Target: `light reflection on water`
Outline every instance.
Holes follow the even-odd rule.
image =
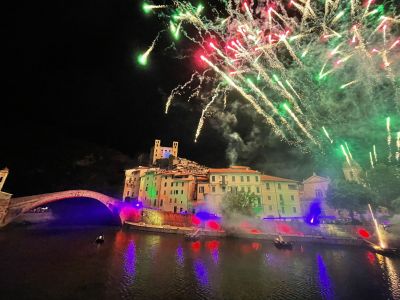
[[[334,299],[334,297],[333,290],[331,285],[331,281],[322,257],[320,256],[322,255],[317,254],[318,272],[320,285],[321,287],[321,294],[324,299]]]
[[[185,241],[182,236],[172,235],[162,235],[139,232],[102,228],[107,240],[99,249],[93,243],[93,237],[97,236],[99,229],[91,229],[76,231],[72,229],[55,234],[52,230],[34,231],[27,231],[23,229],[0,233],[1,244],[2,272],[6,274],[0,282],[3,299],[22,299],[24,294],[35,295],[37,299],[188,299],[374,299],[400,299],[399,277],[400,260],[388,258],[373,254],[365,250],[348,247],[321,246],[310,244],[296,244],[293,251],[276,249],[271,241],[255,241],[232,239],[206,239],[194,242]],[[62,280],[57,280],[56,274],[63,274]]]

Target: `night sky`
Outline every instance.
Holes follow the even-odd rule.
[[[140,155],[148,152],[155,138],[159,138],[167,147],[174,139],[180,142],[180,155],[212,167],[226,166],[229,162],[226,157],[227,142],[218,126],[208,121],[197,144],[193,143],[194,134],[201,111],[199,105],[187,103],[184,99],[178,99],[168,115],[164,115],[164,105],[170,92],[177,84],[185,82],[190,76],[193,66],[190,60],[179,61],[164,50],[168,43],[168,35],[161,37],[159,45],[152,54],[149,68],[138,67],[135,60],[136,54],[149,46],[161,27],[155,16],[144,16],[140,9],[141,1],[130,0],[60,1],[35,1],[13,2],[3,11],[7,21],[3,75],[7,76],[0,108],[2,125],[0,152],[0,167],[8,166],[12,171],[4,190],[19,195],[41,193],[70,188],[89,188],[115,195],[119,195],[122,185],[124,168],[135,166]],[[299,157],[297,151],[275,141],[269,134],[269,129],[263,126],[256,144],[236,161],[275,175],[301,179],[311,174],[312,166],[304,169],[305,157]],[[248,135],[248,124],[258,122],[245,115],[238,131]]]

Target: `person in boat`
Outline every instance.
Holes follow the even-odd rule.
[[[96,238],[96,243],[99,243],[97,244],[102,243],[104,242],[104,235],[101,235]]]

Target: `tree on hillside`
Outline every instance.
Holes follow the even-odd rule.
[[[376,194],[369,189],[359,184],[354,182],[350,182],[343,180],[339,180],[339,181],[332,183],[328,189],[326,197],[327,202],[330,207],[337,209],[344,209],[348,210],[352,221],[354,221],[354,212],[361,213],[365,212],[368,204],[376,204]]]
[[[221,206],[221,211],[224,218],[229,218],[235,215],[242,215],[251,217],[255,215],[254,208],[257,204],[259,199],[254,193],[250,193],[239,191],[241,192],[230,192],[226,193],[222,199]]]
[[[366,180],[371,189],[376,193],[378,197],[378,204],[389,208],[394,211],[397,208],[392,205],[397,203],[394,201],[400,197],[400,173],[398,167],[388,165],[380,164],[375,166],[375,168],[369,171]]]

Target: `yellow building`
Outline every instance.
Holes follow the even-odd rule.
[[[159,194],[159,208],[165,211],[173,212],[177,213],[184,212],[193,212],[193,203],[196,199],[196,193],[197,181],[198,175],[183,172],[168,171],[157,175],[160,179]]]
[[[172,154],[172,156],[177,157],[178,155],[178,142],[174,141],[172,147],[165,147],[161,146],[161,141],[156,139],[154,145],[151,149],[150,154],[150,164],[154,165],[158,159],[164,159],[169,158]]]
[[[301,216],[301,212],[299,188],[299,183],[293,180],[267,175],[261,175],[262,189],[262,197],[263,215],[267,217],[286,217]]]
[[[253,193],[259,197],[259,200],[257,204],[258,208],[262,206],[261,195],[261,173],[244,166],[233,166],[229,168],[209,169],[208,179],[209,179],[208,183],[209,187],[206,188],[204,183],[198,186],[198,196],[207,201],[215,209],[219,209],[224,194],[228,192],[236,192],[240,191],[244,192]]]
[[[140,166],[139,167],[132,169],[125,170],[125,181],[123,193],[123,199],[124,201],[128,199],[137,199],[139,196],[140,182],[140,178],[146,173],[149,168]]]

